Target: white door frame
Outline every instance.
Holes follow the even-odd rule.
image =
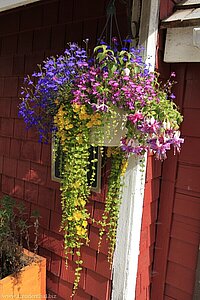
[[[146,162],[147,160],[145,156],[145,167],[143,172],[141,172],[140,159],[137,157],[132,156],[129,160],[127,171],[125,175],[125,182],[122,194],[122,204],[120,209],[120,213],[117,232],[117,238],[116,249],[114,254],[113,271],[112,300],[134,300],[135,298],[136,281],[137,277],[138,261],[140,241],[140,236],[142,220],[143,204],[145,180]],[[141,11],[140,34],[140,45],[145,46],[144,56],[147,57],[147,61],[151,64],[151,69],[154,70],[155,66],[156,50],[158,29],[159,17],[159,0],[143,0],[143,6]],[[138,0],[133,0],[133,8],[137,7]]]

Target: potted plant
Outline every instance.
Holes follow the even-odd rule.
[[[117,223],[120,204],[121,177],[125,172],[129,155],[138,155],[143,156],[146,151],[152,152],[156,158],[162,160],[166,158],[166,151],[172,147],[180,152],[180,146],[183,140],[180,136],[179,127],[182,117],[173,101],[174,96],[171,91],[175,74],[172,72],[170,79],[163,85],[159,80],[159,74],[155,72],[150,72],[147,65],[143,61],[141,55],[141,49],[134,48],[117,50],[115,39],[113,49],[104,44],[97,46],[94,50],[92,58],[87,55],[87,40],[86,42],[86,51],[74,43],[70,43],[63,55],[48,58],[31,77],[26,76],[22,94],[22,100],[19,113],[24,119],[28,127],[36,127],[39,133],[40,141],[48,142],[53,134],[56,145],[60,145],[62,154],[60,158],[60,165],[62,200],[62,222],[61,226],[64,232],[64,242],[66,255],[71,254],[76,254],[76,277],[74,285],[74,292],[78,285],[83,262],[81,258],[81,245],[89,242],[88,235],[88,223],[90,216],[86,208],[86,204],[91,191],[91,182],[88,182],[87,176],[89,169],[89,151],[90,145],[108,146],[107,155],[111,160],[111,166],[108,191],[106,198],[105,209],[100,226],[100,241],[105,232],[110,243],[108,259],[111,263],[115,244]],[[55,145],[55,156],[58,150]]]
[[[35,233],[34,253],[30,251],[29,242],[29,236],[28,232],[29,226],[25,217],[24,208],[22,204],[17,204],[16,201],[8,196],[4,196],[1,200],[0,205],[0,298],[10,298],[14,299],[23,298],[35,299],[35,297],[45,297],[46,293],[46,260],[36,254],[37,246],[38,218],[39,217],[37,213],[33,214]],[[29,250],[23,249],[23,239],[25,239]]]

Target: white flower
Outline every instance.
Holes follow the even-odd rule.
[[[129,76],[130,73],[130,69],[129,68],[125,68],[124,70],[124,74],[127,76]]]

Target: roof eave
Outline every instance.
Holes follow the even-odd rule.
[[[200,26],[200,20],[198,17],[197,19],[187,20],[182,20],[172,21],[166,22],[168,21],[162,21],[161,23],[161,27],[160,27],[161,29],[166,28],[172,28],[183,27],[196,26]]]
[[[29,4],[31,4],[35,2],[42,1],[40,0],[0,0],[0,12],[6,11],[12,9],[22,6]]]

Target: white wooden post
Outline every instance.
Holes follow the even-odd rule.
[[[116,249],[114,254],[113,269],[113,277],[112,300],[135,300],[135,293],[137,273],[140,239],[140,235],[142,219],[143,203],[145,179],[145,172],[141,172],[140,162],[138,157],[130,157],[128,167],[125,177],[125,184],[122,193],[122,202],[118,224]],[[159,0],[143,0],[141,22],[140,39],[146,50],[146,57],[149,58],[147,62],[151,64],[151,69],[154,69],[155,65],[156,46],[159,15]],[[134,0],[133,7],[135,7],[136,0]],[[146,156],[145,158],[145,169],[146,171]]]

